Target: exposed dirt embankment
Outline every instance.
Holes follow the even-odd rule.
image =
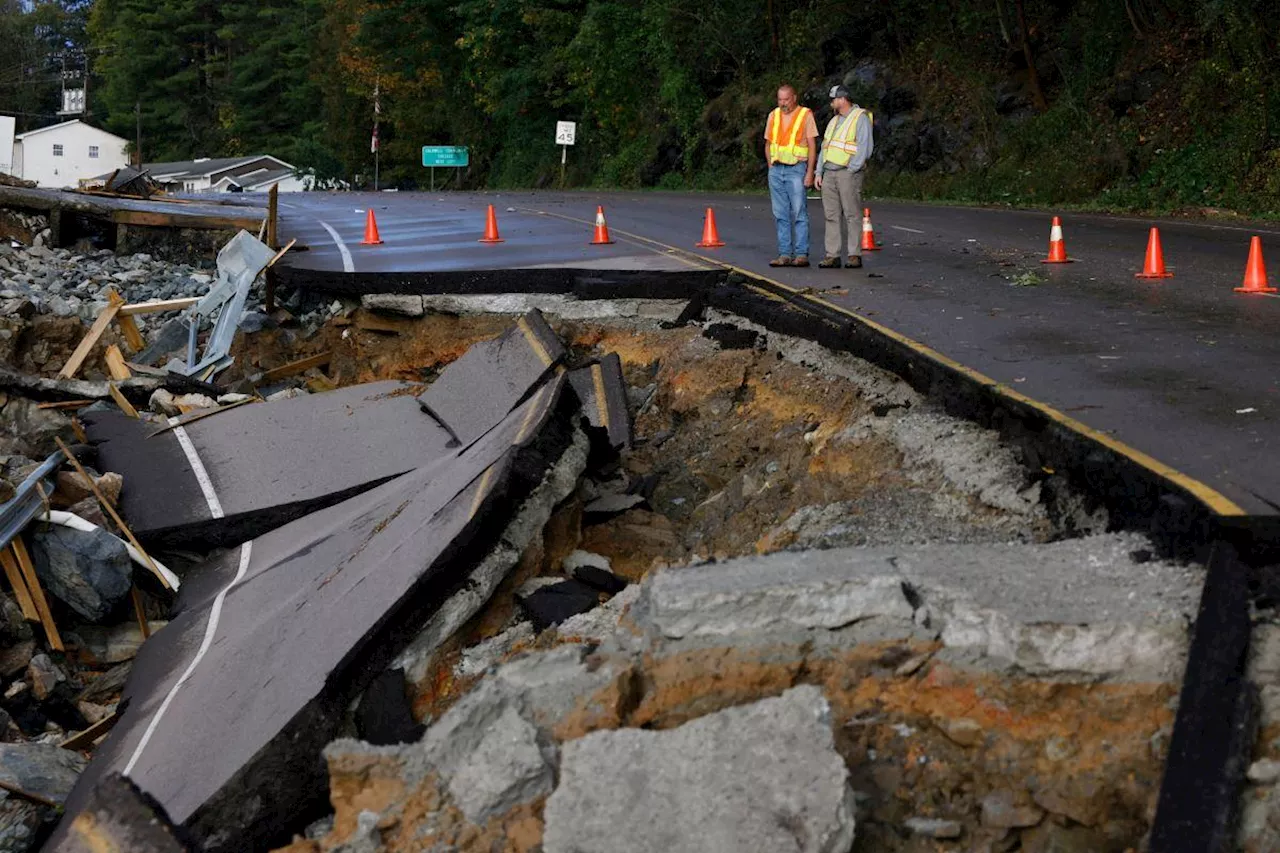
[[[808,703],[831,734],[802,748],[838,757],[835,774],[805,784],[852,806],[831,815],[808,803],[783,821],[800,849],[853,832],[853,850],[1116,850],[1138,847],[1152,817],[1199,578],[1195,569],[1155,561],[1141,537],[1106,535],[1058,543],[1068,530],[1101,534],[1106,524],[1047,472],[1029,472],[996,435],[945,415],[888,373],[801,341],[764,334],[724,316],[678,328],[641,320],[550,321],[578,358],[616,351],[623,362],[636,445],[562,502],[486,607],[442,646],[401,656],[416,717],[429,725],[421,743],[389,748],[339,740],[328,750],[335,815],[293,845],[293,850],[596,850],[592,829],[612,807],[605,793],[647,779],[636,806],[662,825],[662,799],[697,775],[663,746],[688,737],[728,779],[764,771],[711,734],[772,719],[788,703]],[[280,328],[248,338],[234,369],[249,374],[328,349],[334,352],[328,373],[303,378],[314,386],[396,377],[427,382],[473,343],[500,333],[511,317],[474,315],[394,319],[356,311],[305,337]],[[518,597],[588,558],[632,584],[599,607],[547,629],[533,626]],[[635,758],[609,732],[662,734]],[[611,850],[650,849],[616,836]],[[757,786],[768,800],[768,772]]]

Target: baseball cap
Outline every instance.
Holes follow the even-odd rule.
[[[847,87],[840,85],[836,85],[831,88],[828,96],[830,99],[843,98],[847,100],[851,100],[851,94]]]

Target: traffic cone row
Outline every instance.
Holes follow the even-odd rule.
[[[1277,293],[1277,288],[1269,285],[1262,252],[1261,237],[1252,236],[1243,285],[1234,290],[1241,293]],[[1160,279],[1173,277],[1174,273],[1166,268],[1159,229],[1151,227],[1142,271],[1135,274],[1136,279]],[[1074,262],[1068,256],[1060,217],[1056,216],[1052,220],[1048,256],[1040,262],[1048,265]],[[705,212],[702,239],[695,245],[700,248],[718,248],[726,245],[719,235],[713,207],[707,207]],[[597,207],[592,238],[589,245],[606,245],[614,243],[609,232],[602,205]],[[478,242],[492,244],[504,242],[499,233],[495,208],[491,203],[487,208],[484,235]],[[862,251],[876,251],[882,248],[876,242],[869,209],[864,207],[861,244]],[[383,243],[378,230],[374,210],[370,207],[367,211],[363,245],[378,245]]]

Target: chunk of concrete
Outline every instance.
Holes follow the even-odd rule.
[[[708,715],[666,732],[629,729],[596,732],[563,745],[560,784],[546,803],[543,846],[546,853],[772,853],[789,850],[810,853],[847,853],[854,839],[854,795],[844,761],[834,749],[829,706],[819,689],[806,685],[787,691],[782,696]]]
[[[38,576],[49,592],[68,605],[87,621],[99,622],[107,618],[113,609],[129,595],[132,583],[131,561],[124,543],[101,528],[85,531],[57,525],[38,525],[32,539],[32,557]]]
[[[410,317],[421,317],[424,313],[422,295],[396,294],[363,294],[361,298],[361,304],[364,309]]]
[[[448,790],[454,801],[469,821],[482,826],[491,818],[502,814],[520,804],[530,802],[550,793],[554,785],[554,772],[538,743],[536,729],[519,714],[514,707],[508,706],[484,729],[482,739],[447,779]]]
[[[903,578],[892,574],[893,566],[887,561],[878,561],[879,574],[848,571],[848,564],[811,559],[807,554],[787,554],[764,558],[749,558],[696,569],[667,570],[654,574],[648,586],[648,614],[653,626],[666,638],[717,637],[782,630],[839,629],[873,617],[888,617],[910,623],[915,612],[904,591]]]

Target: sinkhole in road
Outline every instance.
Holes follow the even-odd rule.
[[[621,358],[635,441],[612,468],[580,481],[481,612],[426,658],[405,658],[414,715],[430,726],[506,666],[521,667],[525,677],[566,646],[583,648],[589,667],[613,667],[613,644],[598,620],[616,620],[619,632],[641,633],[655,606],[653,579],[665,572],[731,572],[744,561],[764,560],[750,571],[779,583],[789,619],[807,582],[789,561],[814,555],[855,566],[872,554],[888,572],[900,571],[911,614],[904,622],[877,615],[843,625],[742,628],[694,645],[659,636],[601,694],[576,697],[580,707],[608,707],[608,714],[569,715],[548,737],[563,742],[593,730],[628,727],[667,730],[721,709],[760,700],[802,683],[818,684],[831,704],[835,743],[856,793],[858,830],[853,850],[988,849],[1125,849],[1141,843],[1158,787],[1199,580],[1198,568],[1153,560],[1149,542],[1132,534],[1109,533],[1105,508],[1049,470],[1032,468],[997,433],[949,415],[897,377],[860,359],[757,327],[742,317],[709,309],[692,323],[672,323],[681,308],[596,303],[587,318],[542,308],[576,364],[614,352]],[[507,330],[520,313],[501,299],[432,311],[430,297],[423,317],[400,317],[359,309],[344,312],[307,337],[280,327],[240,339],[234,371],[247,375],[320,352],[333,352],[327,369],[302,378],[314,390],[386,378],[428,384],[469,346]],[[516,601],[521,591],[564,574],[565,559],[576,551],[599,556],[640,594],[604,605],[592,624],[531,631]],[[513,810],[470,834],[412,810],[410,793],[384,804],[382,837],[389,849],[426,831],[514,850],[543,831],[543,799]],[[349,775],[349,758],[330,760],[333,823],[315,850],[344,840],[368,800],[367,777]],[[844,594],[822,586],[818,598]]]

